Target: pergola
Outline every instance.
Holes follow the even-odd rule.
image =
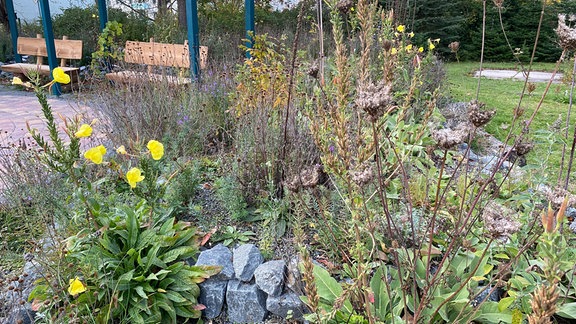
[[[199,50],[199,34],[197,4],[197,0],[186,0],[187,34],[191,66],[190,72],[193,80],[200,80]],[[58,66],[55,48],[53,30],[49,4],[48,0],[39,0],[42,22],[48,57],[48,62],[51,71]],[[16,63],[21,63],[22,59],[17,50],[17,44],[18,32],[14,7],[13,0],[6,0],[6,5],[11,35],[11,40]],[[248,39],[250,39],[250,32],[254,32],[254,0],[245,0],[245,28]],[[108,21],[106,0],[97,0],[99,14],[100,32],[104,29]],[[59,95],[61,92],[58,82],[52,89],[54,94]],[[250,47],[252,43],[248,42],[247,46]]]

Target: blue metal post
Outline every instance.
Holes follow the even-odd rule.
[[[190,60],[190,71],[192,80],[200,81],[200,75],[199,52],[199,34],[198,19],[197,4],[197,0],[186,0],[187,33],[189,50]]]
[[[15,62],[20,63],[22,62],[22,58],[17,51],[17,45],[18,31],[16,21],[16,16],[13,3],[13,0],[6,0],[6,7],[8,18],[11,37],[11,41],[13,49]]]
[[[52,72],[58,65],[55,47],[53,31],[51,18],[49,4],[49,0],[39,0],[42,22],[48,57],[48,61],[50,69]],[[59,96],[61,93],[60,85],[56,82],[52,87],[52,94]],[[52,73],[50,73],[50,79],[53,80]]]
[[[255,24],[254,19],[255,13],[254,0],[245,0],[245,20],[246,38],[249,40],[245,43],[247,48],[252,48],[252,44],[253,40],[252,36],[255,32]],[[246,53],[246,57],[250,59],[250,55],[248,51]]]
[[[106,0],[97,0],[98,6],[99,15],[100,31],[101,33],[104,29],[108,21],[107,11]]]

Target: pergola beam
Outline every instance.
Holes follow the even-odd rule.
[[[13,3],[13,0],[6,0],[6,8],[7,12],[10,31],[11,37],[11,41],[14,54],[14,59],[16,63],[21,63],[22,59],[20,55],[17,50],[17,45],[18,31],[16,21],[16,16]]]
[[[48,63],[51,71],[53,71],[58,65],[55,47],[53,30],[49,4],[48,0],[39,0],[41,14],[45,40],[48,57]],[[61,93],[61,91],[59,83],[55,83],[52,87],[52,94],[59,96]],[[53,79],[52,73],[50,73],[50,79]]]
[[[102,33],[105,28],[108,21],[107,10],[106,4],[106,0],[97,0],[99,14],[100,32]]]
[[[197,0],[186,0],[187,33],[189,50],[190,62],[190,71],[192,80],[200,81],[199,46],[200,48],[199,39],[198,12],[197,9]]]

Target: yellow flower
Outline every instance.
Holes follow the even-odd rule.
[[[69,294],[74,296],[86,291],[86,287],[84,285],[77,276],[75,279],[70,279],[69,281],[69,285],[68,290]]]
[[[116,152],[119,154],[127,154],[127,152],[124,145],[121,146],[116,149]]]
[[[412,44],[410,44],[405,47],[406,51],[411,51],[413,47]]]
[[[54,81],[62,84],[66,84],[70,83],[70,76],[63,71],[60,67],[56,67],[53,71],[52,73],[53,79]]]
[[[424,48],[423,47],[419,47],[418,50],[418,52],[422,53],[424,50]]]
[[[393,55],[397,54],[397,49],[396,48],[392,48],[391,50],[391,54]]]
[[[435,47],[436,46],[432,43],[429,43],[429,50],[433,50]]]
[[[150,140],[147,145],[147,147],[151,154],[154,160],[158,160],[162,158],[164,154],[164,148],[163,144],[155,140]]]
[[[135,167],[131,169],[126,173],[126,177],[127,181],[131,187],[131,188],[135,188],[137,183],[138,182],[142,181],[145,177],[141,175],[141,170]]]
[[[396,26],[398,27],[396,28],[398,32],[403,33],[405,30],[405,26],[403,25],[398,25],[400,26]]]
[[[407,35],[411,38],[413,38],[415,34],[413,33],[415,32],[411,32]]]
[[[103,157],[106,153],[106,149],[103,145],[99,145],[99,146],[92,148],[88,150],[84,153],[84,157],[89,160],[96,164],[101,164],[103,160]]]
[[[22,80],[18,77],[14,77],[12,81],[12,85],[22,85],[24,84]]]
[[[78,130],[75,134],[76,137],[79,138],[87,137],[91,136],[92,132],[93,131],[91,126],[87,124],[82,124]]]

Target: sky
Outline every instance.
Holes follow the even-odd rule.
[[[13,0],[16,13],[18,18],[25,21],[32,21],[40,17],[38,2],[34,0]],[[73,5],[81,5],[83,1],[81,0],[49,0],[51,16],[62,12],[61,9],[70,7]]]

